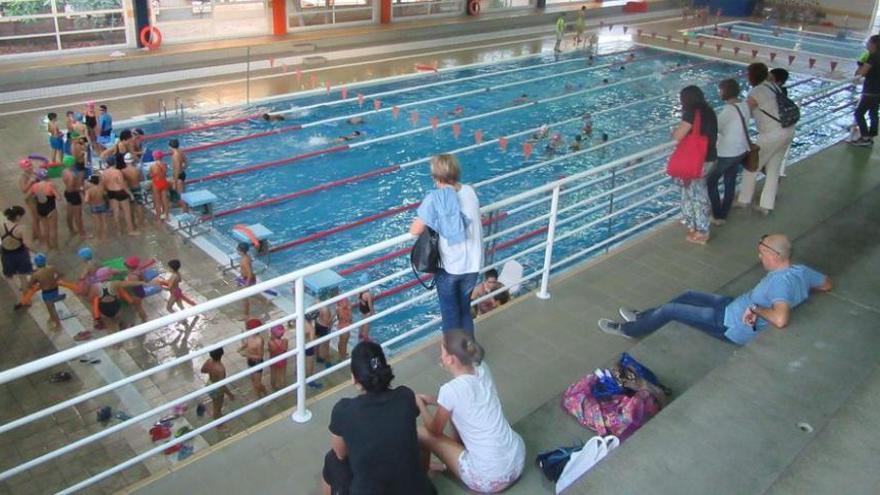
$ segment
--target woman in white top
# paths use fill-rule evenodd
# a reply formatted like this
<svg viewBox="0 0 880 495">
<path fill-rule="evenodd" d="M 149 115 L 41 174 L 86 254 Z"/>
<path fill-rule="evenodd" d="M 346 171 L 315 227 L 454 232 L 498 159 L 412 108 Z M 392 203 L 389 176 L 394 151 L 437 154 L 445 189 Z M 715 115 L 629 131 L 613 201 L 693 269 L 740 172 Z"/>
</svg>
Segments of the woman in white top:
<svg viewBox="0 0 880 495">
<path fill-rule="evenodd" d="M 757 124 L 758 136 L 756 143 L 760 148 L 759 170 L 763 170 L 766 177 L 757 211 L 765 215 L 775 208 L 775 201 L 779 180 L 780 169 L 786 152 L 794 137 L 794 126 L 784 128 L 779 121 L 777 95 L 782 91 L 768 79 L 769 71 L 764 63 L 753 63 L 747 68 L 748 78 L 752 89 L 749 93 L 747 101 Z M 737 207 L 744 207 L 750 204 L 754 195 L 757 172 L 744 171 Z"/>
<path fill-rule="evenodd" d="M 720 82 L 718 87 L 720 96 L 725 103 L 724 107 L 718 115 L 717 162 L 706 178 L 708 190 L 712 211 L 712 224 L 717 225 L 724 225 L 734 199 L 737 175 L 748 154 L 749 147 L 747 123 L 751 116 L 749 105 L 739 99 L 740 87 L 736 79 L 725 79 Z M 723 200 L 719 194 L 719 180 L 723 177 L 724 187 Z"/>
<path fill-rule="evenodd" d="M 483 493 L 496 493 L 510 487 L 521 475 L 525 462 L 525 446 L 523 440 L 511 427 L 504 416 L 499 397 L 487 364 L 482 361 L 484 352 L 471 335 L 459 330 L 445 332 L 441 345 L 440 365 L 453 376 L 452 380 L 442 385 L 436 398 L 418 394 L 415 399 L 425 426 L 419 427 L 419 439 L 423 448 L 437 456 L 451 473 L 460 478 L 469 489 Z M 444 429 L 451 420 L 454 430 L 451 437 L 444 434 Z M 434 414 L 427 410 L 428 405 L 437 405 Z"/>
<path fill-rule="evenodd" d="M 420 235 L 427 226 L 439 233 L 439 246 L 442 269 L 435 276 L 441 314 L 443 331 L 460 329 L 473 334 L 474 327 L 470 309 L 470 295 L 476 284 L 482 264 L 482 228 L 477 195 L 472 187 L 459 182 L 461 173 L 459 163 L 453 155 L 441 154 L 432 158 L 430 164 L 431 175 L 437 187 L 425 196 L 410 227 L 410 234 Z"/>
</svg>

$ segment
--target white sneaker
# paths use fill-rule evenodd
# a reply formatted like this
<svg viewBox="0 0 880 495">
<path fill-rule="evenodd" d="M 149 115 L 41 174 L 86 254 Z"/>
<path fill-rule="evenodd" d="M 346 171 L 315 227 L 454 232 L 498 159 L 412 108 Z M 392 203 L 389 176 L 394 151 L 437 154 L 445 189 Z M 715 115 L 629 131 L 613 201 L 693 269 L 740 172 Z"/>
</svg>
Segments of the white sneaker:
<svg viewBox="0 0 880 495">
<path fill-rule="evenodd" d="M 623 337 L 629 339 L 633 338 L 623 333 L 621 328 L 621 324 L 612 320 L 608 319 L 601 319 L 598 321 L 598 325 L 601 331 L 607 334 Z"/>
<path fill-rule="evenodd" d="M 619 307 L 619 313 L 622 319 L 627 322 L 631 322 L 636 321 L 638 317 L 637 315 L 637 311 L 629 308 L 623 307 Z"/>
</svg>

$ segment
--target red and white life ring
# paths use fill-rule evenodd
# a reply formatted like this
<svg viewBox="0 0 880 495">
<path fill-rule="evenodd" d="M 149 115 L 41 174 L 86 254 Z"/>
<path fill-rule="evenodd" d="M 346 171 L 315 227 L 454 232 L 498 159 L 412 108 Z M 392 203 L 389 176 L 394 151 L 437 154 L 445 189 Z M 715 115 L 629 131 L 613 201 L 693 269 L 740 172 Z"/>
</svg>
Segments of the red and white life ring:
<svg viewBox="0 0 880 495">
<path fill-rule="evenodd" d="M 474 16 L 478 15 L 481 9 L 480 0 L 469 0 L 467 8 L 469 15 Z"/>
<path fill-rule="evenodd" d="M 154 26 L 147 25 L 140 31 L 139 38 L 142 44 L 149 49 L 156 49 L 161 45 L 162 39 L 161 32 Z"/>
</svg>

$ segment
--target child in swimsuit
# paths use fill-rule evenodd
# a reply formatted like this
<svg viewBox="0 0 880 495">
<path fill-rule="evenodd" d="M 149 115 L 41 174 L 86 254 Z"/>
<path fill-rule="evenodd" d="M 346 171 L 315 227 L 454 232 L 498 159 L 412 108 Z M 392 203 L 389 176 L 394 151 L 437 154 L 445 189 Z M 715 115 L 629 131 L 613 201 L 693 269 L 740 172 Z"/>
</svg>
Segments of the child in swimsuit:
<svg viewBox="0 0 880 495">
<path fill-rule="evenodd" d="M 38 285 L 41 290 L 41 297 L 46 307 L 49 314 L 49 324 L 53 329 L 58 330 L 61 328 L 61 322 L 54 304 L 64 299 L 67 295 L 59 293 L 59 282 L 61 278 L 61 273 L 52 266 L 47 264 L 47 258 L 45 254 L 39 253 L 34 256 L 34 264 L 38 269 L 32 276 L 28 285 Z"/>
<path fill-rule="evenodd" d="M 170 294 L 166 307 L 167 311 L 174 312 L 174 305 L 177 304 L 182 311 L 185 308 L 184 301 L 194 305 L 195 303 L 185 295 L 180 287 L 181 277 L 179 271 L 181 267 L 180 261 L 176 259 L 172 259 L 166 264 L 171 271 L 171 276 L 163 281 Z"/>
<path fill-rule="evenodd" d="M 161 152 L 157 151 L 153 153 L 154 162 L 150 167 L 150 177 L 152 184 L 152 190 L 155 212 L 158 218 L 162 220 L 168 220 L 170 213 L 170 204 L 168 192 L 169 188 L 169 183 L 166 176 L 167 172 L 167 165 L 161 160 L 162 156 Z"/>
<path fill-rule="evenodd" d="M 268 351 L 270 359 L 286 352 L 289 346 L 289 340 L 283 337 L 285 328 L 281 325 L 276 325 L 270 329 L 270 339 L 268 343 Z M 286 359 L 270 365 L 270 383 L 274 391 L 282 389 L 286 384 Z"/>
<path fill-rule="evenodd" d="M 179 142 L 176 138 L 169 141 L 169 147 L 171 148 L 173 177 L 173 187 L 171 191 L 176 198 L 172 198 L 173 201 L 179 203 L 185 212 L 189 210 L 185 202 L 181 201 L 181 195 L 185 192 L 186 174 L 186 170 L 188 166 L 188 160 L 185 154 L 179 148 Z"/>
<path fill-rule="evenodd" d="M 110 209 L 106 198 L 104 189 L 100 182 L 100 176 L 96 175 L 91 175 L 85 185 L 85 192 L 84 199 L 89 208 L 89 212 L 93 215 L 97 228 L 97 235 L 98 239 L 104 239 L 105 231 L 106 216 Z"/>
<path fill-rule="evenodd" d="M 265 346 L 263 336 L 259 333 L 248 336 L 244 339 L 239 349 L 239 353 L 246 358 L 248 367 L 253 367 L 263 363 L 264 359 L 264 350 Z M 250 374 L 250 379 L 253 387 L 258 397 L 261 398 L 267 395 L 266 389 L 262 382 L 262 368 Z M 247 320 L 245 324 L 247 330 L 252 330 L 263 324 L 260 320 L 251 318 Z"/>
<path fill-rule="evenodd" d="M 41 233 L 40 237 L 46 240 L 49 248 L 53 249 L 57 247 L 57 223 L 56 204 L 57 192 L 53 184 L 49 179 L 47 170 L 41 168 L 37 170 L 35 175 L 37 180 L 31 187 L 29 193 L 36 201 L 36 213 L 41 219 L 40 223 L 43 229 Z"/>
<path fill-rule="evenodd" d="M 49 162 L 61 162 L 63 158 L 63 152 L 64 144 L 62 134 L 57 123 L 57 114 L 51 111 L 47 116 L 48 120 L 47 127 L 49 146 L 50 144 L 50 153 Z"/>
<path fill-rule="evenodd" d="M 374 315 L 374 306 L 372 294 L 368 291 L 363 291 L 358 296 L 358 304 L 359 312 L 363 315 L 362 319 Z M 359 341 L 371 341 L 369 334 L 370 326 L 368 322 L 359 326 Z M 363 280 L 367 277 L 363 277 L 359 280 Z"/>
</svg>

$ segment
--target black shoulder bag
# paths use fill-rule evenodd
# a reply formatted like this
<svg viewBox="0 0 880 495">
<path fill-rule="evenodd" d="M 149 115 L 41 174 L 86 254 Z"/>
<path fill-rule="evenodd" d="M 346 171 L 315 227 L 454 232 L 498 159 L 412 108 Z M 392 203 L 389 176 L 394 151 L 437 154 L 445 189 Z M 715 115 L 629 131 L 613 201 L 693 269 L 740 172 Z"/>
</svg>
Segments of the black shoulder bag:
<svg viewBox="0 0 880 495">
<path fill-rule="evenodd" d="M 417 279 L 423 287 L 429 290 L 433 290 L 436 284 L 436 279 L 432 278 L 430 285 L 425 284 L 420 275 L 423 273 L 436 274 L 441 270 L 442 266 L 439 245 L 439 234 L 425 224 L 425 229 L 419 236 L 414 244 L 410 254 L 410 260 L 412 269 Z"/>
</svg>

